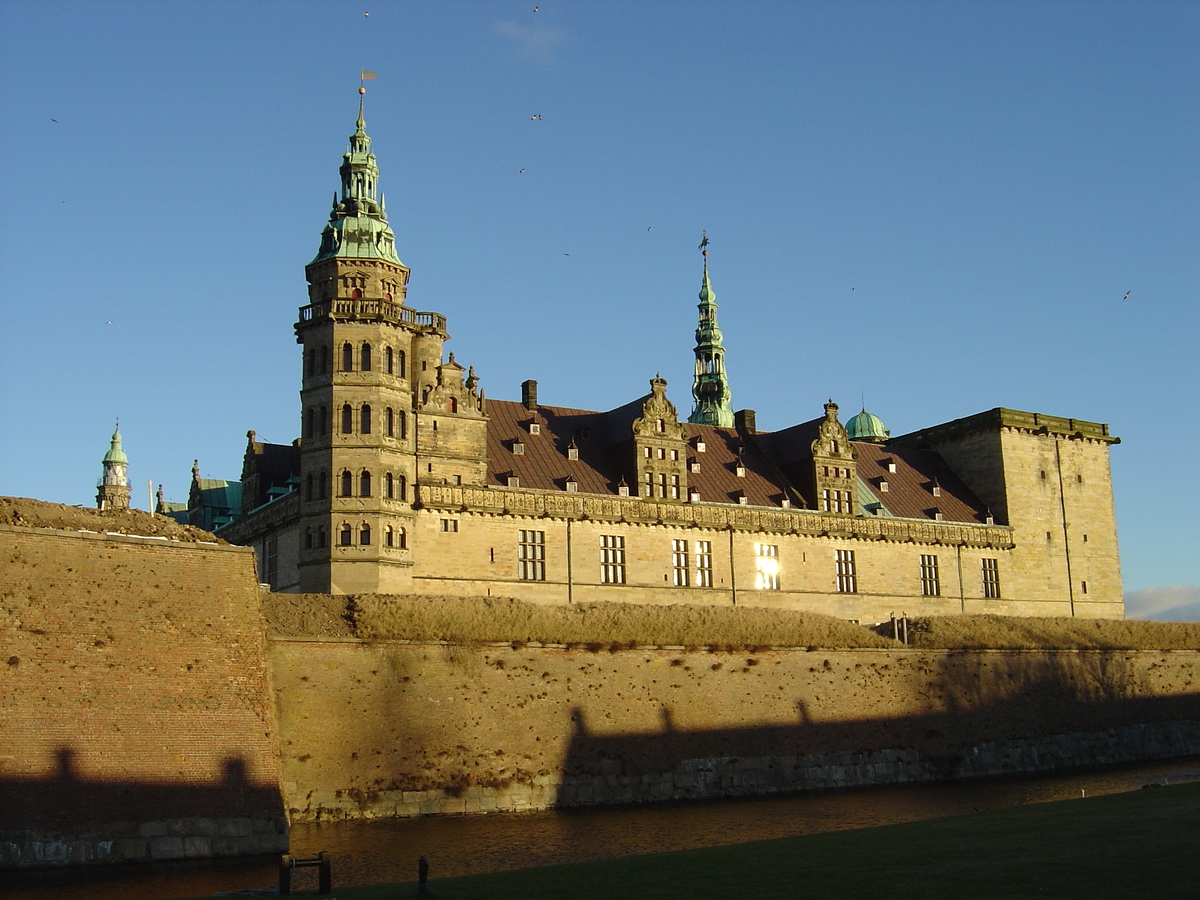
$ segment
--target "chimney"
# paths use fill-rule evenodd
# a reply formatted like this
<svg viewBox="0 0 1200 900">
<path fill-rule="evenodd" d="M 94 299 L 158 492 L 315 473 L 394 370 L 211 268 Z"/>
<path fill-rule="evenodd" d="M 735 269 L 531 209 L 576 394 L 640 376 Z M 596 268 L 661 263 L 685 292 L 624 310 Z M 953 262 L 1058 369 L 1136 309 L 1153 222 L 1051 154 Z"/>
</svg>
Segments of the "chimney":
<svg viewBox="0 0 1200 900">
<path fill-rule="evenodd" d="M 521 384 L 522 394 L 522 403 L 525 408 L 532 411 L 537 409 L 537 380 L 526 380 Z"/>
<path fill-rule="evenodd" d="M 748 408 L 734 412 L 735 427 L 739 430 L 749 434 L 756 434 L 756 411 Z"/>
</svg>

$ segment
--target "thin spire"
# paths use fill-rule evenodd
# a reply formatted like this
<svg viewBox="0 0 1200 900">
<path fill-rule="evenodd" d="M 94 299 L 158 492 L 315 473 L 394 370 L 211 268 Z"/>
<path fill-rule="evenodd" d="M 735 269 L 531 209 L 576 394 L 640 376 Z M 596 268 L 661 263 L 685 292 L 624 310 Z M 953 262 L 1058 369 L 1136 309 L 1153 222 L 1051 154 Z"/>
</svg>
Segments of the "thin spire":
<svg viewBox="0 0 1200 900">
<path fill-rule="evenodd" d="M 699 295 L 699 319 L 696 331 L 695 370 L 692 392 L 695 404 L 688 421 L 692 423 L 731 427 L 735 422 L 730 404 L 731 394 L 725 370 L 723 338 L 717 320 L 717 306 L 707 267 L 709 238 L 704 230 L 699 247 L 702 254 L 702 285 Z"/>
</svg>

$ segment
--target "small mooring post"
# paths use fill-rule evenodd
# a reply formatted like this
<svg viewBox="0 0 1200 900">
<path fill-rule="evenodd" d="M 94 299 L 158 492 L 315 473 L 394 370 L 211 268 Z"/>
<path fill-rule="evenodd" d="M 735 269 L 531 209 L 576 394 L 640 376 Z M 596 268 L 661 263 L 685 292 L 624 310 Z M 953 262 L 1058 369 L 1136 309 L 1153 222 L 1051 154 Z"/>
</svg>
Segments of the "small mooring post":
<svg viewBox="0 0 1200 900">
<path fill-rule="evenodd" d="M 312 867 L 318 867 L 318 892 L 323 895 L 332 893 L 331 857 L 328 851 L 322 851 L 315 858 L 298 859 L 285 854 L 281 856 L 279 871 L 279 894 L 283 897 L 291 894 L 292 873 L 295 868 Z"/>
</svg>

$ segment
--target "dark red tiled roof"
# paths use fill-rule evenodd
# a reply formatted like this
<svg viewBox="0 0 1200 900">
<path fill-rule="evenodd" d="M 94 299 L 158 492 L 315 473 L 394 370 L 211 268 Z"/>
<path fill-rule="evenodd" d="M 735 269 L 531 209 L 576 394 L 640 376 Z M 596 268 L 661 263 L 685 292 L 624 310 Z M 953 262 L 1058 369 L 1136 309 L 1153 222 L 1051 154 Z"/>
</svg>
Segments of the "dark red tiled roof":
<svg viewBox="0 0 1200 900">
<path fill-rule="evenodd" d="M 564 491 L 569 478 L 573 478 L 580 493 L 615 495 L 623 479 L 634 497 L 638 494 L 638 479 L 631 428 L 647 398 L 643 397 L 608 412 L 541 406 L 532 411 L 516 401 L 488 400 L 488 484 L 503 487 L 514 474 L 521 488 Z M 699 490 L 699 501 L 738 504 L 744 495 L 748 505 L 781 507 L 786 497 L 794 507 L 816 508 L 815 499 L 800 493 L 810 481 L 811 447 L 823 417 L 778 431 L 742 435 L 737 429 L 685 423 L 688 488 Z M 988 510 L 934 452 L 854 441 L 858 456 L 858 474 L 893 516 L 934 520 L 938 511 L 946 521 L 985 522 Z M 578 450 L 578 460 L 568 458 L 572 442 Z M 538 434 L 529 433 L 530 422 L 540 425 Z M 896 472 L 886 471 L 889 459 L 896 464 Z M 513 453 L 514 443 L 521 443 L 523 453 Z M 888 482 L 888 492 L 879 490 L 882 479 Z M 692 462 L 699 463 L 699 472 L 690 471 Z M 737 475 L 739 463 L 745 474 Z M 940 496 L 932 492 L 936 483 Z"/>
</svg>

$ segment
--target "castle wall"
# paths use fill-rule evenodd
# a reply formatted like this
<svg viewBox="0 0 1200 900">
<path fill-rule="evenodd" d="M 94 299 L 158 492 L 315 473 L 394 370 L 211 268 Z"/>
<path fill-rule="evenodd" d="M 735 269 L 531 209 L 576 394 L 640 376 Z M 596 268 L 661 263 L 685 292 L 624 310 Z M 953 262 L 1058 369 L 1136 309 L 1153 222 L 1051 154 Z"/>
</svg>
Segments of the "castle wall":
<svg viewBox="0 0 1200 900">
<path fill-rule="evenodd" d="M 117 535 L 0 526 L 0 632 L 5 650 L 0 663 L 0 706 L 4 711 L 0 755 L 0 865 L 38 865 L 253 854 L 286 849 L 286 827 L 280 800 L 257 576 L 250 549 Z"/>
<path fill-rule="evenodd" d="M 622 518 L 492 515 L 461 511 L 462 504 L 447 503 L 445 509 L 426 508 L 417 515 L 413 538 L 413 590 L 463 596 L 516 595 L 533 602 L 554 603 L 615 601 L 648 604 L 744 605 L 810 611 L 863 622 L 883 621 L 892 614 L 945 615 L 962 613 L 1047 614 L 1039 595 L 1021 594 L 1015 581 L 1015 562 L 1009 529 L 967 526 L 960 532 L 950 523 L 916 522 L 907 530 L 907 520 L 857 520 L 805 512 L 790 514 L 794 520 L 807 516 L 845 530 L 843 535 L 802 534 L 779 530 L 737 530 L 632 521 Z M 544 533 L 545 580 L 529 581 L 520 579 L 520 532 L 533 531 Z M 624 539 L 623 583 L 603 582 L 602 539 L 607 536 Z M 777 548 L 778 589 L 758 587 L 759 545 Z M 855 592 L 838 592 L 836 553 L 839 549 L 855 552 Z M 1001 598 L 985 598 L 980 568 L 984 557 L 996 560 L 1003 580 Z M 937 559 L 938 594 L 925 596 L 921 577 L 922 555 Z M 686 541 L 688 560 L 687 585 L 676 583 L 674 541 Z M 711 552 L 711 586 L 703 587 L 697 564 L 700 545 L 706 542 Z M 625 501 L 631 519 L 643 503 L 637 499 Z M 468 492 L 441 487 L 440 492 L 457 496 Z M 546 494 L 548 504 L 562 496 Z M 1107 615 L 1121 615 L 1120 606 Z"/>
<path fill-rule="evenodd" d="M 1038 771 L 1200 754 L 1200 652 L 1000 652 L 767 650 L 749 653 L 699 652 L 676 647 L 592 652 L 545 646 L 462 646 L 353 641 L 274 639 L 270 646 L 284 796 L 293 821 L 345 817 L 383 817 L 711 797 Z"/>
</svg>

